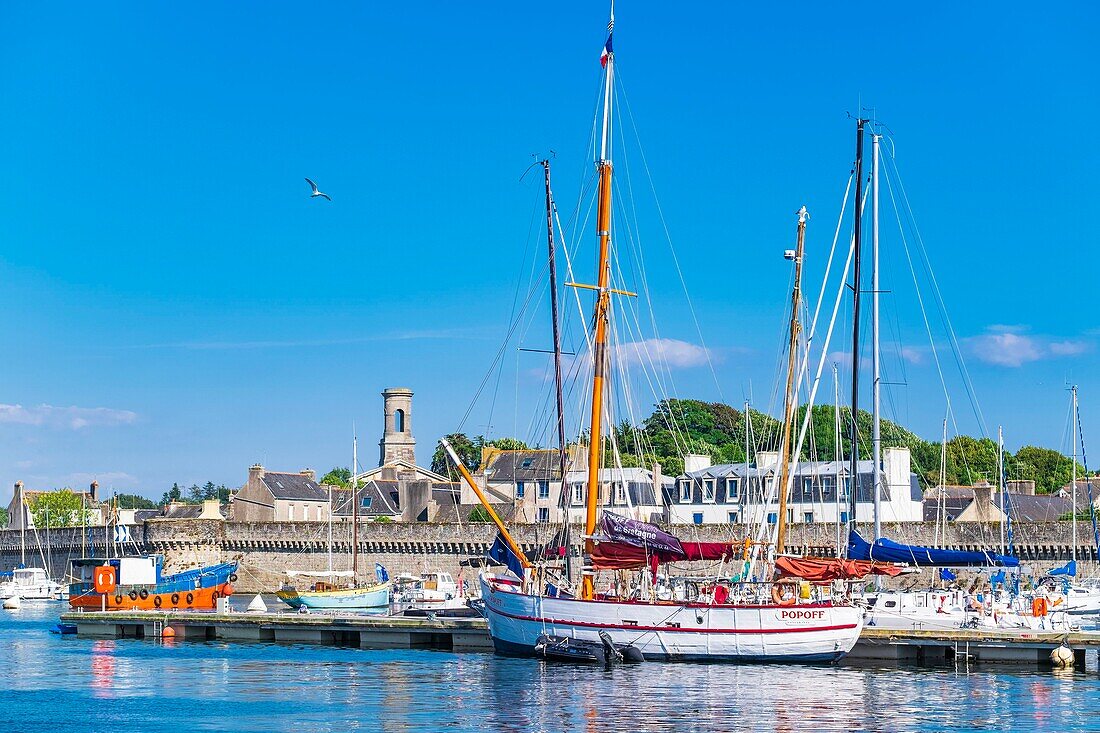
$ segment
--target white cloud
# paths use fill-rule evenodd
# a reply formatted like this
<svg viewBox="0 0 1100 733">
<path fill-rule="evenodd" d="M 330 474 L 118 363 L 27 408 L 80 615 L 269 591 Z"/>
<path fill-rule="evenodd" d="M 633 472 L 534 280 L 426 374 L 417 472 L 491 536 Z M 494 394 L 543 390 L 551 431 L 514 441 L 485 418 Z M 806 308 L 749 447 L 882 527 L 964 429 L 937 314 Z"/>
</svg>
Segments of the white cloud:
<svg viewBox="0 0 1100 733">
<path fill-rule="evenodd" d="M 1025 364 L 1045 359 L 1077 355 L 1086 352 L 1090 347 L 1089 342 L 1070 340 L 1055 340 L 1045 336 L 1027 334 L 1025 327 L 999 324 L 987 327 L 987 333 L 966 339 L 966 344 L 979 360 L 995 365 L 1016 368 Z"/>
<path fill-rule="evenodd" d="M 137 420 L 137 414 L 131 411 L 101 407 L 91 408 L 73 406 L 61 407 L 44 404 L 32 407 L 25 407 L 21 405 L 0 404 L 0 423 L 49 427 L 78 430 L 86 427 L 113 426 L 132 424 Z"/>
<path fill-rule="evenodd" d="M 916 365 L 924 364 L 928 355 L 928 351 L 927 347 L 906 346 L 902 346 L 899 353 L 902 359 L 909 363 Z"/>
<path fill-rule="evenodd" d="M 666 365 L 671 368 L 688 368 L 706 365 L 712 354 L 704 347 L 680 340 L 663 338 L 661 339 L 646 339 L 641 341 L 625 343 L 618 347 L 618 360 L 626 366 L 633 366 L 652 363 L 658 365 Z"/>
<path fill-rule="evenodd" d="M 1058 342 L 1052 342 L 1049 347 L 1052 354 L 1058 356 L 1069 356 L 1078 355 L 1088 350 L 1088 344 L 1080 341 L 1062 341 Z"/>
</svg>

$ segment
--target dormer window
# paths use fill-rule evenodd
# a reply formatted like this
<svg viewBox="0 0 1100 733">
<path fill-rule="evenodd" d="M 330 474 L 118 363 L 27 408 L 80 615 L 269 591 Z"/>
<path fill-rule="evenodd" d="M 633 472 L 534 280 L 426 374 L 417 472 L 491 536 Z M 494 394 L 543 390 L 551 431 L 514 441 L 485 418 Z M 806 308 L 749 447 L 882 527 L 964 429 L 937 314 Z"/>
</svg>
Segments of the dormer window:
<svg viewBox="0 0 1100 733">
<path fill-rule="evenodd" d="M 681 503 L 690 503 L 692 496 L 692 481 L 689 479 L 684 479 L 679 482 L 679 499 Z"/>
<path fill-rule="evenodd" d="M 615 486 L 616 502 L 621 505 L 626 505 L 626 491 L 624 483 L 616 483 Z"/>
<path fill-rule="evenodd" d="M 575 505 L 584 505 L 584 483 L 573 483 L 573 496 L 572 503 Z"/>
<path fill-rule="evenodd" d="M 526 458 L 522 460 L 521 467 L 524 468 L 530 468 L 533 462 L 531 458 Z"/>
<path fill-rule="evenodd" d="M 712 478 L 705 478 L 703 481 L 703 501 L 707 503 L 713 503 L 715 500 L 716 479 Z"/>
<path fill-rule="evenodd" d="M 736 477 L 728 477 L 726 480 L 726 501 L 730 503 L 735 503 L 739 500 L 740 484 L 740 479 Z"/>
</svg>

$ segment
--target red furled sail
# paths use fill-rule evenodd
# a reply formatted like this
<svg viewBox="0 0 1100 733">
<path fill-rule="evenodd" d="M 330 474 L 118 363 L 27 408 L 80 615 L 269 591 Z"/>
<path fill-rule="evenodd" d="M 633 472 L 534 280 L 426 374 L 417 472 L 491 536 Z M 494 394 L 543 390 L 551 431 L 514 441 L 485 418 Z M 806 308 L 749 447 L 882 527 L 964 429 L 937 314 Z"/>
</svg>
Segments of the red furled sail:
<svg viewBox="0 0 1100 733">
<path fill-rule="evenodd" d="M 775 566 L 781 577 L 796 577 L 813 582 L 826 582 L 838 579 L 855 580 L 871 575 L 897 576 L 905 567 L 889 563 L 828 558 L 803 557 L 799 558 L 781 556 L 776 559 Z"/>
</svg>

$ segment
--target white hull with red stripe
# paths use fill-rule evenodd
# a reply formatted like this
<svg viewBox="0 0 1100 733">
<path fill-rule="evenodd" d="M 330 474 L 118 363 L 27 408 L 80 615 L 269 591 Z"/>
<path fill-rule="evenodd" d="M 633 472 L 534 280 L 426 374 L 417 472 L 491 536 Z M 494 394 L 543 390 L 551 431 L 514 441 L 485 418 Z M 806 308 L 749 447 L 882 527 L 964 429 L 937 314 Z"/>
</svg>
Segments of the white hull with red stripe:
<svg viewBox="0 0 1100 733">
<path fill-rule="evenodd" d="M 546 597 L 521 593 L 516 586 L 499 582 L 490 573 L 481 576 L 482 594 L 491 637 L 499 654 L 532 655 L 539 635 L 548 634 L 598 642 L 601 630 L 607 632 L 616 644 L 633 644 L 647 659 L 684 661 L 833 662 L 851 651 L 863 627 L 863 612 L 854 606 L 823 603 L 788 605 L 712 605 L 695 603 L 627 602 Z"/>
</svg>

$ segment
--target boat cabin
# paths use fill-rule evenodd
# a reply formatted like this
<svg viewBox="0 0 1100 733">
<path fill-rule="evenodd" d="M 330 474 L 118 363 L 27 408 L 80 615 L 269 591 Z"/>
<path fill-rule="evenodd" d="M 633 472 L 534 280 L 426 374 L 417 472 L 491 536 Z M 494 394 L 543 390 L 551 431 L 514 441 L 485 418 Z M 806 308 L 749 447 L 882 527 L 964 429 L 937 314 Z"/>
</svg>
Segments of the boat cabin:
<svg viewBox="0 0 1100 733">
<path fill-rule="evenodd" d="M 163 564 L 163 555 L 150 555 L 148 556 L 112 558 L 82 558 L 72 560 L 72 574 L 76 583 L 94 584 L 95 568 L 103 566 L 112 566 L 115 570 L 116 584 L 120 586 L 156 585 L 161 581 Z"/>
</svg>

